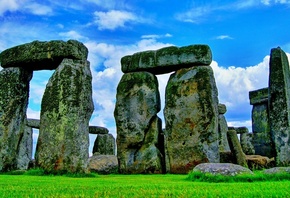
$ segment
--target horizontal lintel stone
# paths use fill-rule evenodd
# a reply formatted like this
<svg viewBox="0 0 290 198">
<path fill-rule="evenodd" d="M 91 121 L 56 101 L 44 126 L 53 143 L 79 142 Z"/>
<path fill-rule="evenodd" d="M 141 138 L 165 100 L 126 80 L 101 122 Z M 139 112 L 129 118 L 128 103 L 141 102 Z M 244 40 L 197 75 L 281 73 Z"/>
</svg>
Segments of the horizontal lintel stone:
<svg viewBox="0 0 290 198">
<path fill-rule="evenodd" d="M 138 52 L 132 55 L 124 56 L 121 60 L 122 72 L 127 73 L 131 72 L 144 71 L 150 72 L 154 74 L 160 74 L 169 73 L 184 68 L 188 68 L 194 66 L 207 66 L 211 64 L 212 60 L 212 55 L 210 47 L 207 45 L 188 45 L 190 46 L 180 47 L 172 46 L 159 49 L 160 50 L 152 50 L 148 51 Z"/>
<path fill-rule="evenodd" d="M 56 69 L 64 58 L 79 60 L 86 60 L 88 55 L 88 50 L 84 44 L 78 41 L 74 40 L 70 40 L 66 42 L 61 40 L 53 40 L 51 41 L 35 41 L 28 43 L 16 46 L 5 50 L 0 53 L 0 61 L 1 67 L 5 68 L 12 67 L 21 67 L 32 70 L 51 70 Z"/>
<path fill-rule="evenodd" d="M 40 129 L 38 128 L 40 128 L 40 120 L 38 119 L 27 119 L 27 124 L 26 125 L 32 128 Z"/>
<path fill-rule="evenodd" d="M 98 126 L 89 126 L 89 133 L 92 134 L 108 134 L 109 132 L 109 130 L 107 128 Z"/>
<path fill-rule="evenodd" d="M 252 105 L 261 103 L 268 102 L 268 86 L 267 88 L 257 89 L 259 90 L 250 91 L 249 94 L 250 104 Z"/>
<path fill-rule="evenodd" d="M 230 126 L 229 128 L 228 126 L 228 130 L 235 130 L 237 134 L 248 133 L 249 133 L 249 131 L 247 127 L 234 127 Z"/>
</svg>

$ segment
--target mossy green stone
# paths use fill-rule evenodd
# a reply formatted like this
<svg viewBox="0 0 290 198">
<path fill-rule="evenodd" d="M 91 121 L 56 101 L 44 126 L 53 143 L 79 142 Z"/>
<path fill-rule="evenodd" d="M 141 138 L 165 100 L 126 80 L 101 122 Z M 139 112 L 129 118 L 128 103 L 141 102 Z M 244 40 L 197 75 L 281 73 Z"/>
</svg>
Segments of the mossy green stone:
<svg viewBox="0 0 290 198">
<path fill-rule="evenodd" d="M 0 71 L 0 140 L 0 172 L 3 171 L 15 170 L 16 169 L 28 165 L 29 159 L 24 160 L 22 154 L 28 154 L 25 146 L 25 142 L 21 141 L 24 136 L 26 138 L 25 130 L 26 126 L 26 112 L 28 103 L 29 87 L 29 82 L 32 77 L 32 72 L 26 70 L 22 68 L 6 68 Z M 19 166 L 18 161 L 22 164 Z M 19 151 L 21 154 L 19 157 Z"/>
<path fill-rule="evenodd" d="M 186 173 L 192 169 L 197 164 L 205 162 L 219 162 L 218 128 L 218 94 L 212 69 L 211 67 L 196 67 L 181 69 L 171 75 L 166 87 L 164 115 L 166 123 L 166 127 L 165 131 L 167 160 L 166 164 L 169 164 L 171 173 Z"/>
<path fill-rule="evenodd" d="M 268 102 L 269 91 L 268 86 L 267 88 L 257 89 L 259 90 L 250 91 L 249 94 L 250 104 L 253 105 L 259 103 Z"/>
<path fill-rule="evenodd" d="M 233 154 L 235 159 L 235 163 L 239 165 L 247 168 L 248 167 L 245 155 L 243 152 L 241 145 L 238 138 L 237 134 L 235 130 L 229 129 L 227 133 L 227 136 L 229 144 L 231 151 Z"/>
<path fill-rule="evenodd" d="M 156 114 L 160 111 L 160 97 L 158 89 L 158 82 L 156 76 L 148 72 L 133 72 L 131 73 L 127 73 L 122 76 L 117 88 L 117 97 L 114 115 L 116 121 L 117 133 L 117 153 L 119 164 L 119 169 L 120 173 L 147 173 L 154 172 L 162 173 L 161 156 L 161 152 L 157 146 L 159 143 L 158 139 L 161 132 L 161 123 Z"/>
<path fill-rule="evenodd" d="M 130 56 L 126 56 L 121 59 L 122 71 L 125 73 L 133 72 L 144 71 L 150 72 L 154 74 L 160 74 L 169 73 L 173 71 L 176 71 L 183 68 L 188 68 L 194 66 L 208 66 L 212 61 L 212 54 L 210 49 L 208 45 L 191 45 L 178 48 L 180 47 L 172 46 L 163 48 L 156 50 L 152 50 L 140 52 L 134 54 Z"/>
<path fill-rule="evenodd" d="M 270 62 L 269 87 L 269 114 L 270 132 L 275 145 L 276 154 L 276 158 L 275 158 L 277 166 L 289 166 L 290 164 L 290 108 L 290 73 L 289 64 L 287 56 L 283 50 L 280 47 L 271 49 Z"/>
<path fill-rule="evenodd" d="M 50 79 L 45 90 L 41 105 L 41 112 L 40 127 L 36 153 L 36 165 L 49 172 L 87 172 L 89 137 L 89 121 L 93 111 L 92 92 L 92 78 L 88 62 L 69 59 L 64 59 L 53 75 Z"/>
<path fill-rule="evenodd" d="M 75 40 L 70 40 L 66 42 L 59 40 L 54 40 L 46 42 L 39 41 L 35 41 L 10 48 L 5 50 L 0 53 L 0 59 L 1 67 L 5 68 L 12 67 L 23 67 L 32 70 L 44 70 L 48 69 L 49 70 L 56 69 L 61 62 L 64 58 L 68 58 L 76 60 L 86 60 L 88 55 L 88 50 L 84 44 Z"/>
</svg>

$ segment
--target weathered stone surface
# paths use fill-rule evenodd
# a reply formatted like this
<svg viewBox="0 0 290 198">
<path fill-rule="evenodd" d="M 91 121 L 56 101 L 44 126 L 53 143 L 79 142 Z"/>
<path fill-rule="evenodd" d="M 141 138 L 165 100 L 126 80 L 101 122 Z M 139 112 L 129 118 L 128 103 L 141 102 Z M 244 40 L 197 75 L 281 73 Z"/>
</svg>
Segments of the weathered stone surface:
<svg viewBox="0 0 290 198">
<path fill-rule="evenodd" d="M 219 143 L 219 151 L 222 152 L 230 152 L 230 150 L 227 137 L 228 126 L 227 123 L 225 116 L 222 114 L 221 113 L 218 117 L 218 127 Z"/>
<path fill-rule="evenodd" d="M 273 167 L 274 158 L 269 159 L 269 158 L 265 156 L 255 155 L 246 155 L 246 159 L 248 164 L 248 167 L 252 170 L 259 170 L 271 167 L 272 165 Z"/>
<path fill-rule="evenodd" d="M 27 119 L 27 126 L 33 128 L 39 129 L 40 127 L 40 120 L 38 119 Z"/>
<path fill-rule="evenodd" d="M 137 72 L 131 73 L 124 74 L 117 88 L 117 99 L 114 113 L 117 129 L 117 153 L 120 173 L 162 173 L 162 153 L 156 145 L 160 145 L 163 143 L 159 143 L 159 136 L 162 132 L 161 125 L 161 121 L 157 116 L 157 114 L 160 110 L 160 98 L 158 88 L 158 82 L 156 76 L 147 72 Z"/>
<path fill-rule="evenodd" d="M 234 127 L 234 131 L 235 130 L 237 134 L 249 133 L 249 131 L 247 127 Z"/>
<path fill-rule="evenodd" d="M 15 67 L 22 67 L 27 68 L 31 70 L 35 70 L 56 69 L 65 57 L 66 58 L 86 61 L 88 54 L 88 49 L 81 43 L 75 40 L 70 40 L 66 42 L 59 40 L 55 40 L 47 42 L 33 41 L 33 42 L 13 47 L 5 50 L 0 53 L 0 60 L 2 68 Z"/>
<path fill-rule="evenodd" d="M 218 104 L 218 113 L 221 114 L 225 114 L 227 111 L 226 105 L 222 104 Z"/>
<path fill-rule="evenodd" d="M 17 169 L 20 170 L 27 170 L 30 162 L 32 159 L 33 141 L 33 131 L 31 127 L 27 127 L 26 125 L 19 147 L 17 162 Z"/>
<path fill-rule="evenodd" d="M 193 170 L 193 172 L 197 172 L 208 173 L 214 175 L 235 176 L 241 174 L 253 174 L 253 172 L 247 168 L 246 168 L 242 166 L 229 163 L 204 163 L 196 166 Z"/>
<path fill-rule="evenodd" d="M 178 70 L 177 72 L 171 75 L 166 88 L 164 115 L 166 122 L 166 128 L 165 133 L 168 159 L 169 161 L 171 173 L 186 173 L 193 169 L 192 168 L 198 164 L 206 162 L 219 162 L 220 158 L 219 156 L 218 127 L 218 94 L 212 69 L 211 67 L 198 67 Z"/>
<path fill-rule="evenodd" d="M 269 91 L 268 86 L 267 88 L 257 89 L 259 90 L 250 91 L 249 94 L 250 104 L 252 105 L 262 103 L 266 103 L 264 102 L 268 103 L 268 99 Z"/>
<path fill-rule="evenodd" d="M 240 142 L 243 152 L 247 155 L 253 155 L 255 154 L 255 150 L 254 149 L 252 137 L 254 135 L 251 133 L 242 133 L 240 136 Z"/>
<path fill-rule="evenodd" d="M 288 174 L 286 173 L 290 174 L 290 167 L 276 167 L 268 169 L 267 169 L 262 172 L 265 174 Z"/>
<path fill-rule="evenodd" d="M 113 155 L 93 155 L 93 156 L 89 158 L 89 162 L 88 167 L 91 172 L 95 172 L 101 174 L 111 174 L 118 173 L 118 163 L 117 156 Z"/>
<path fill-rule="evenodd" d="M 27 71 L 21 68 L 7 68 L 0 71 L 0 171 L 6 171 L 13 170 L 18 168 L 18 162 L 23 160 L 17 158 L 22 157 L 18 155 L 19 149 L 23 148 L 23 143 L 22 138 L 25 134 L 26 120 L 26 112 L 28 103 L 29 87 L 29 82 L 32 77 L 32 72 Z"/>
<path fill-rule="evenodd" d="M 266 156 L 270 158 L 274 157 L 275 155 L 275 148 L 273 142 L 271 138 L 269 120 L 268 99 L 268 88 L 258 90 L 249 93 L 251 104 L 253 105 L 251 117 L 252 119 L 253 143 L 256 155 Z"/>
<path fill-rule="evenodd" d="M 227 136 L 230 148 L 232 152 L 234 157 L 235 157 L 235 163 L 242 166 L 247 167 L 247 164 L 245 154 L 244 154 L 242 149 L 238 138 L 237 135 L 236 131 L 231 129 L 229 130 L 228 131 Z"/>
<path fill-rule="evenodd" d="M 70 59 L 64 59 L 60 66 L 56 70 L 50 79 L 46 87 L 41 104 L 40 127 L 36 153 L 36 165 L 48 171 L 77 172 L 86 172 L 89 155 L 89 120 L 93 111 L 92 92 L 92 77 L 88 61 L 78 61 Z"/>
<path fill-rule="evenodd" d="M 115 139 L 112 134 L 99 134 L 96 139 L 94 143 L 93 152 L 94 153 L 96 152 L 102 155 L 115 155 Z"/>
<path fill-rule="evenodd" d="M 150 72 L 154 74 L 160 74 L 169 73 L 177 70 L 183 68 L 188 68 L 193 66 L 208 65 L 212 62 L 212 54 L 210 49 L 208 45 L 192 45 L 188 46 L 178 48 L 174 46 L 162 48 L 158 50 L 154 51 L 149 51 L 139 52 L 134 54 L 130 56 L 126 56 L 121 59 L 122 71 L 125 73 L 140 71 L 146 71 Z"/>
<path fill-rule="evenodd" d="M 290 75 L 288 59 L 286 54 L 279 48 L 274 48 L 271 50 L 270 63 L 269 88 L 269 114 L 270 130 L 272 137 L 274 141 L 276 152 L 276 162 L 277 166 L 290 166 L 290 103 Z"/>
<path fill-rule="evenodd" d="M 108 134 L 109 132 L 109 130 L 107 128 L 98 126 L 89 126 L 89 133 L 92 134 Z"/>
</svg>

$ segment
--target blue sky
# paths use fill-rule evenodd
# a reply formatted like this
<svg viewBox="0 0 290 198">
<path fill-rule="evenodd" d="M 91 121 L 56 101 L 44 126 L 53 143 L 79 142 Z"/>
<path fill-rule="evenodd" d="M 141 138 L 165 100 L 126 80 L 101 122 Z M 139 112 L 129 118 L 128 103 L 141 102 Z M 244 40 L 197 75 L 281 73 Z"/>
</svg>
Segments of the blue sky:
<svg viewBox="0 0 290 198">
<path fill-rule="evenodd" d="M 0 0 L 0 52 L 8 48 L 35 40 L 43 41 L 76 39 L 84 43 L 89 49 L 89 59 L 93 76 L 93 97 L 95 109 L 90 124 L 107 127 L 113 135 L 116 135 L 115 123 L 113 115 L 116 93 L 116 87 L 122 75 L 120 67 L 120 57 L 140 51 L 158 49 L 169 45 L 184 46 L 194 44 L 208 44 L 211 48 L 213 55 L 212 63 L 219 92 L 219 101 L 227 105 L 228 109 L 226 116 L 230 126 L 251 126 L 251 109 L 248 98 L 248 91 L 266 87 L 268 83 L 269 55 L 271 48 L 279 46 L 286 52 L 290 54 L 290 0 L 230 0 L 200 1 L 186 0 L 182 1 L 154 0 L 117 0 L 66 0 L 62 1 L 44 0 Z M 46 84 L 53 71 L 43 71 L 35 73 L 31 85 L 28 113 L 28 117 L 39 118 L 40 105 L 42 96 Z M 161 98 L 164 102 L 164 90 L 169 75 L 158 76 L 160 88 Z M 91 136 L 92 143 L 95 136 Z M 33 137 L 38 137 L 36 132 Z"/>
</svg>

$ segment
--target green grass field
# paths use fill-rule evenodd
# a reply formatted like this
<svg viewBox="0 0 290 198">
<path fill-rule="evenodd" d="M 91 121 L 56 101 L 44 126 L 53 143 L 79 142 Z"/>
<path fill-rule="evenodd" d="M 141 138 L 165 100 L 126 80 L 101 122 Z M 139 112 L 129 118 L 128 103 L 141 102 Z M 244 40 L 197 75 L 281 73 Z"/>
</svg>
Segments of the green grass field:
<svg viewBox="0 0 290 198">
<path fill-rule="evenodd" d="M 247 182 L 213 183 L 203 182 L 194 182 L 188 179 L 188 175 L 97 175 L 94 177 L 76 178 L 64 176 L 42 176 L 20 175 L 0 175 L 0 197 L 200 197 L 228 197 L 277 197 L 281 197 L 285 198 L 290 197 L 290 180 L 279 181 Z"/>
</svg>

